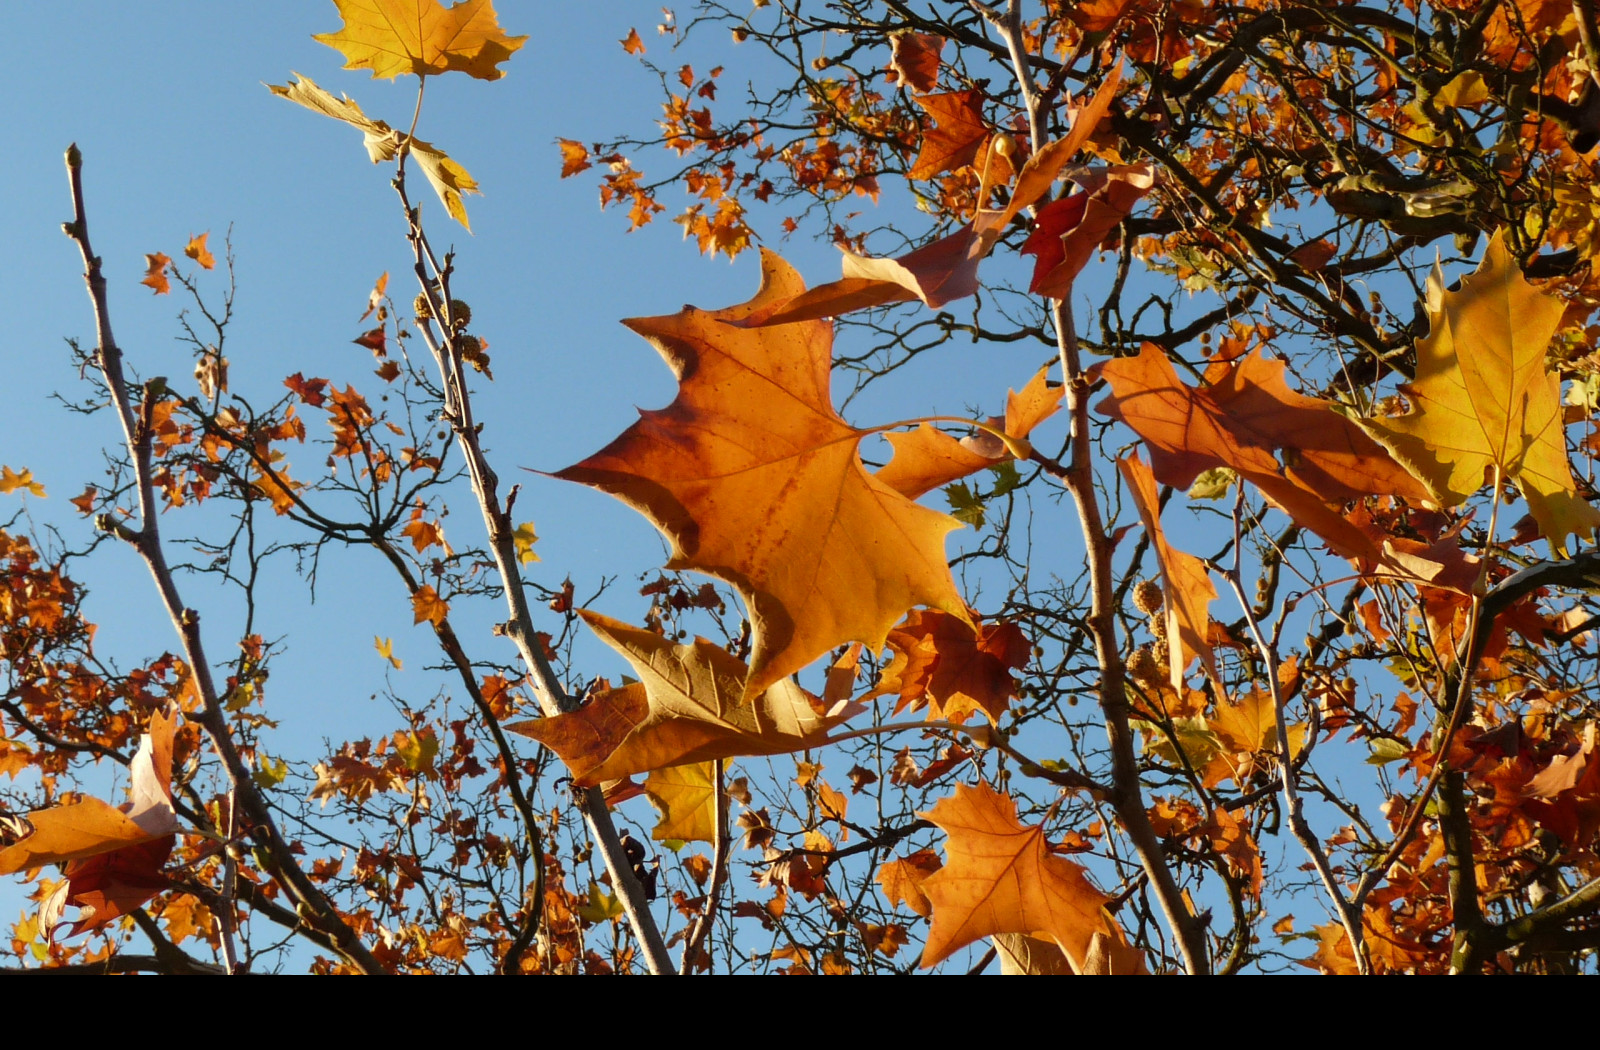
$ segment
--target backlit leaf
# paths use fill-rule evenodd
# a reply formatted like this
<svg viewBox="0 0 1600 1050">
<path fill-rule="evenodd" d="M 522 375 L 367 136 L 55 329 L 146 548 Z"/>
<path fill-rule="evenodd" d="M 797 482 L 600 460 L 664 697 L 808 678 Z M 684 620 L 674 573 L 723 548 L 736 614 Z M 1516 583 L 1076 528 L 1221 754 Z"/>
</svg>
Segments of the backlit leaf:
<svg viewBox="0 0 1600 1050">
<path fill-rule="evenodd" d="M 352 126 L 363 132 L 364 144 L 373 163 L 391 160 L 399 154 L 402 144 L 430 183 L 451 216 L 471 230 L 461 195 L 480 192 L 477 183 L 461 166 L 442 151 L 427 142 L 413 138 L 408 140 L 384 121 L 367 118 L 357 103 L 343 95 L 336 98 L 307 78 L 295 74 L 295 80 L 286 86 L 267 85 L 272 93 Z M 155 256 L 147 256 L 154 264 Z"/>
<path fill-rule="evenodd" d="M 1430 313 L 1430 334 L 1417 344 L 1416 379 L 1404 389 L 1414 409 L 1406 416 L 1362 420 L 1363 425 L 1424 480 L 1435 499 L 1450 507 L 1461 503 L 1483 487 L 1493 467 L 1517 484 L 1550 546 L 1562 551 L 1567 535 L 1589 536 L 1600 521 L 1600 512 L 1576 494 L 1566 449 L 1559 378 L 1545 367 L 1546 350 L 1561 321 L 1565 303 L 1530 286 L 1510 256 L 1501 231 L 1491 241 L 1478 271 L 1463 280 L 1459 291 L 1444 291 Z"/>
<path fill-rule="evenodd" d="M 437 0 L 333 0 L 345 24 L 337 33 L 314 35 L 314 39 L 340 51 L 346 57 L 346 69 L 369 68 L 375 78 L 394 78 L 405 74 L 424 76 L 458 70 L 478 79 L 497 80 L 505 73 L 496 67 L 522 46 L 528 36 L 509 37 L 502 31 L 490 0 L 461 0 L 447 9 Z"/>
<path fill-rule="evenodd" d="M 147 270 L 140 283 L 152 288 L 154 293 L 158 295 L 170 293 L 170 284 L 165 272 L 172 261 L 167 255 L 159 253 L 146 253 Z"/>
<path fill-rule="evenodd" d="M 206 232 L 199 235 L 191 237 L 184 250 L 184 254 L 206 270 L 214 269 L 215 265 L 214 257 L 207 247 L 207 239 L 210 233 Z"/>
<path fill-rule="evenodd" d="M 655 345 L 681 381 L 677 398 L 667 409 L 650 411 L 602 451 L 556 475 L 609 491 L 645 514 L 674 543 L 669 568 L 701 571 L 734 583 L 750 608 L 754 632 L 748 698 L 849 640 L 882 649 L 888 630 L 914 605 L 927 605 L 966 615 L 945 560 L 944 537 L 958 523 L 903 497 L 864 471 L 857 447 L 865 433 L 848 425 L 834 410 L 830 399 L 831 326 L 817 321 L 750 330 L 729 324 L 797 294 L 804 288 L 794 269 L 773 253 L 763 252 L 763 287 L 749 303 L 709 313 L 689 306 L 675 315 L 624 322 Z"/>
<path fill-rule="evenodd" d="M 512 724 L 506 728 L 540 741 L 556 751 L 581 787 L 675 765 L 736 756 L 785 753 L 821 745 L 828 729 L 861 710 L 859 705 L 840 705 L 829 711 L 787 677 L 776 681 L 762 694 L 745 699 L 746 665 L 720 647 L 701 638 L 686 646 L 593 612 L 579 612 L 595 634 L 625 657 L 641 680 L 605 692 L 577 710 L 553 717 Z"/>
<path fill-rule="evenodd" d="M 1334 411 L 1331 403 L 1297 394 L 1286 385 L 1284 365 L 1256 353 L 1239 362 L 1215 361 L 1207 370 L 1205 387 L 1194 388 L 1182 383 L 1162 350 L 1147 343 L 1137 357 L 1119 358 L 1099 366 L 1099 374 L 1109 382 L 1113 393 L 1096 410 L 1126 423 L 1148 444 L 1154 477 L 1162 483 L 1185 489 L 1207 470 L 1227 466 L 1256 486 L 1272 503 L 1320 536 L 1339 554 L 1378 560 L 1383 556 L 1371 539 L 1344 516 L 1337 504 L 1371 494 L 1398 495 L 1417 500 L 1428 498 L 1427 489 L 1354 423 Z M 1279 459 L 1277 451 L 1293 450 Z"/>
<path fill-rule="evenodd" d="M 1122 941 L 1122 933 L 1103 907 L 1111 899 L 1094 887 L 1083 867 L 1052 852 L 1042 827 L 1026 827 L 1017 822 L 1015 802 L 982 783 L 975 787 L 958 784 L 955 794 L 921 815 L 947 832 L 946 864 L 922 885 L 933 906 L 933 918 L 921 964 L 930 967 L 972 941 L 1002 933 L 1021 933 L 1052 938 L 1080 972 L 1087 960 L 1092 939 L 1098 932 Z"/>
<path fill-rule="evenodd" d="M 46 495 L 44 487 L 34 479 L 31 469 L 25 468 L 18 473 L 8 466 L 0 466 L 0 494 L 10 494 L 20 490 L 43 499 Z"/>
<path fill-rule="evenodd" d="M 1194 658 L 1200 658 L 1207 674 L 1214 681 L 1220 681 L 1211 647 L 1207 640 L 1208 606 L 1218 596 L 1208 571 L 1199 558 L 1171 547 L 1161 526 L 1159 498 L 1155 480 L 1148 467 L 1136 455 L 1118 461 L 1118 466 L 1126 480 L 1158 561 L 1164 600 L 1161 614 L 1167 619 L 1166 641 L 1168 645 L 1172 684 L 1176 690 L 1183 690 L 1185 671 Z"/>
</svg>

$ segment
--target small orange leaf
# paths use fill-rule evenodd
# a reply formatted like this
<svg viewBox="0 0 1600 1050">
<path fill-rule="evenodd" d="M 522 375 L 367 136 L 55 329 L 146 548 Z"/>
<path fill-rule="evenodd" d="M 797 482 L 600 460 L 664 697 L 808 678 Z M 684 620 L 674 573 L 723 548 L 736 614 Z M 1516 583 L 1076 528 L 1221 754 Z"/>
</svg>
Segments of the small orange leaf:
<svg viewBox="0 0 1600 1050">
<path fill-rule="evenodd" d="M 916 430 L 909 432 L 894 432 L 884 435 L 894 450 L 892 459 L 875 474 L 879 481 L 910 499 L 916 499 L 937 488 L 1003 461 L 1004 455 L 986 455 L 971 448 L 928 423 L 922 423 Z"/>
<path fill-rule="evenodd" d="M 936 853 L 931 850 L 921 850 L 903 859 L 886 862 L 880 867 L 877 879 L 883 889 L 884 894 L 891 906 L 904 902 L 914 913 L 928 918 L 933 912 L 933 906 L 923 890 L 924 883 L 943 866 Z"/>
<path fill-rule="evenodd" d="M 206 232 L 199 235 L 191 237 L 184 250 L 184 254 L 206 270 L 212 270 L 216 266 L 214 257 L 207 247 L 207 239 L 210 233 Z"/>
<path fill-rule="evenodd" d="M 946 613 L 929 610 L 915 610 L 889 635 L 888 643 L 895 657 L 882 674 L 878 692 L 899 695 L 896 712 L 915 711 L 926 705 L 929 719 L 962 722 L 980 708 L 995 722 L 1003 714 L 1018 685 L 1010 672 L 1026 666 L 1032 649 L 1017 625 L 1009 623 L 985 625 L 976 633 L 972 626 Z"/>
<path fill-rule="evenodd" d="M 141 283 L 152 288 L 155 295 L 170 294 L 170 284 L 165 272 L 172 261 L 167 255 L 159 253 L 146 253 L 147 271 Z"/>
<path fill-rule="evenodd" d="M 558 140 L 562 158 L 561 178 L 567 178 L 591 167 L 588 151 L 579 141 L 562 138 Z"/>
<path fill-rule="evenodd" d="M 629 54 L 642 54 L 646 51 L 645 46 L 635 28 L 630 28 L 629 35 L 620 42 L 624 50 Z"/>
<path fill-rule="evenodd" d="M 433 585 L 423 585 L 412 596 L 414 616 L 414 625 L 426 621 L 438 626 L 443 622 L 449 611 L 448 603 L 440 599 Z"/>
<path fill-rule="evenodd" d="M 890 68 L 897 80 L 918 94 L 925 94 L 934 90 L 937 85 L 941 50 L 946 40 L 941 36 L 908 32 L 892 34 Z"/>
<path fill-rule="evenodd" d="M 385 295 L 389 276 L 386 270 L 377 280 L 369 295 L 367 306 L 360 318 L 358 318 L 358 324 L 379 309 Z"/>
</svg>

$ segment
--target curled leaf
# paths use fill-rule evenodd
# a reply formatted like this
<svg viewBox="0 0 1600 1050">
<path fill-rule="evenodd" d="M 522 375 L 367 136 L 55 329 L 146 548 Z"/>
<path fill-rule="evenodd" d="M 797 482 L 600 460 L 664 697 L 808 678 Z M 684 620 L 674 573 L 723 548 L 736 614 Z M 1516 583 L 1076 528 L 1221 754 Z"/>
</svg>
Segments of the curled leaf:
<svg viewBox="0 0 1600 1050">
<path fill-rule="evenodd" d="M 364 144 L 371 160 L 376 163 L 395 158 L 403 148 L 414 160 L 452 217 L 471 230 L 461 195 L 480 192 L 476 181 L 456 162 L 441 150 L 427 142 L 413 138 L 408 140 L 384 121 L 368 118 L 356 102 L 342 95 L 337 98 L 307 78 L 294 74 L 295 79 L 287 86 L 268 85 L 270 92 L 314 111 L 346 123 L 362 131 Z"/>
</svg>

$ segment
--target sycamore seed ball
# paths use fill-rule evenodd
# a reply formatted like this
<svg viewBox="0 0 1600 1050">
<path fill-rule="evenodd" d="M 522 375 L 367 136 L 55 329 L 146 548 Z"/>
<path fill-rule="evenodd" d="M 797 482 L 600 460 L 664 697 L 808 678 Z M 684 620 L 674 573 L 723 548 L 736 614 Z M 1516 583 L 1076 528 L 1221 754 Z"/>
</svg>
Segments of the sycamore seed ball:
<svg viewBox="0 0 1600 1050">
<path fill-rule="evenodd" d="M 1147 616 L 1153 615 L 1160 610 L 1163 604 L 1163 593 L 1160 585 L 1154 580 L 1146 579 L 1137 584 L 1133 592 L 1133 603 L 1136 609 Z"/>
</svg>

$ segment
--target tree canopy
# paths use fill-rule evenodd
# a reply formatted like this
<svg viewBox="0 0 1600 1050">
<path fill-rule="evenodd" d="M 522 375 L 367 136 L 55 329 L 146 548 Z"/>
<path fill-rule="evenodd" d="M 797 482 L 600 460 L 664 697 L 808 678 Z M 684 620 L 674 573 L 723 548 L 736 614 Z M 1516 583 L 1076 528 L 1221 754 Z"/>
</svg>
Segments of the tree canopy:
<svg viewBox="0 0 1600 1050">
<path fill-rule="evenodd" d="M 87 427 L 112 420 L 111 472 L 78 495 L 79 534 L 6 526 L 0 610 L 0 871 L 28 879 L 40 904 L 12 932 L 19 968 L 226 973 L 304 965 L 319 972 L 1237 973 L 1305 967 L 1326 973 L 1592 972 L 1600 943 L 1595 441 L 1600 32 L 1590 0 L 1310 5 L 1216 2 L 705 4 L 617 34 L 663 100 L 632 129 L 576 129 L 551 147 L 549 176 L 593 185 L 627 231 L 670 219 L 697 250 L 750 271 L 750 298 L 623 322 L 658 353 L 677 391 L 583 459 L 523 488 L 475 395 L 507 368 L 467 271 L 471 241 L 447 250 L 479 185 L 427 123 L 428 104 L 458 81 L 514 75 L 521 45 L 487 0 L 336 0 L 344 27 L 315 37 L 376 78 L 417 77 L 416 115 L 402 128 L 298 74 L 271 92 L 358 131 L 371 161 L 390 165 L 406 252 L 372 288 L 354 340 L 372 354 L 377 375 L 289 376 L 273 390 L 229 386 L 233 260 L 202 234 L 146 259 L 146 286 L 191 301 L 179 324 L 195 377 L 146 379 L 115 340 L 85 155 L 68 149 L 72 240 L 83 262 L 96 336 L 73 346 Z M 355 548 L 374 555 L 437 644 L 432 678 L 409 679 L 383 636 L 395 723 L 297 755 L 271 752 L 273 629 L 254 622 L 256 581 L 291 556 L 307 576 Z M 544 487 L 568 482 L 609 492 L 660 531 L 667 553 L 634 595 L 606 580 L 533 581 Z M 106 659 L 77 581 L 129 551 L 143 561 L 172 626 L 170 649 L 129 665 Z M 872 417 L 881 393 L 979 354 L 991 365 L 918 415 Z M 206 629 L 195 571 L 218 574 L 252 614 L 239 638 Z M 838 245 L 839 273 L 803 272 L 783 256 L 806 237 Z M 44 495 L 28 469 L 5 466 L 0 493 Z M 126 792 L 93 789 L 106 765 L 125 767 Z"/>
</svg>

